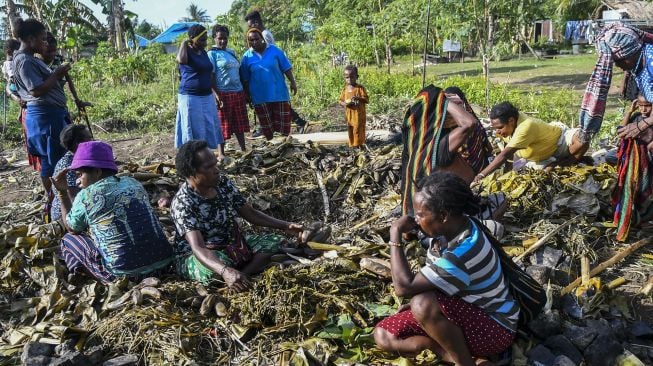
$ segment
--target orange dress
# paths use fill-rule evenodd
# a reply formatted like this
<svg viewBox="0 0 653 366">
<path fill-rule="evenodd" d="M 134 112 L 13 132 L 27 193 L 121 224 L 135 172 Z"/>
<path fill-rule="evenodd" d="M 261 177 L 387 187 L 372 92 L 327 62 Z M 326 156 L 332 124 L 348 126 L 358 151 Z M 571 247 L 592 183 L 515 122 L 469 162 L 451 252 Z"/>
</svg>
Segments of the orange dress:
<svg viewBox="0 0 653 366">
<path fill-rule="evenodd" d="M 346 86 L 341 93 L 340 98 L 340 102 L 348 102 L 355 96 L 359 98 L 359 104 L 355 106 L 345 106 L 345 116 L 348 126 L 349 142 L 349 146 L 356 147 L 363 145 L 365 141 L 366 105 L 368 102 L 368 95 L 363 85 L 357 84 L 350 92 Z"/>
</svg>

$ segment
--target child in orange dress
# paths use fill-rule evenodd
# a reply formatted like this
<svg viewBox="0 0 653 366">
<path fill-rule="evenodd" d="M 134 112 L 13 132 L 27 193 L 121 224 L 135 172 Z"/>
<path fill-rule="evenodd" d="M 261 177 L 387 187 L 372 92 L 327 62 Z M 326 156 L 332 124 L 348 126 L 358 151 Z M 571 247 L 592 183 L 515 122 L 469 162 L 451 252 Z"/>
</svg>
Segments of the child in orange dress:
<svg viewBox="0 0 653 366">
<path fill-rule="evenodd" d="M 353 65 L 347 65 L 344 70 L 344 77 L 346 85 L 340 95 L 339 104 L 345 108 L 345 117 L 348 125 L 349 143 L 349 147 L 359 147 L 365 144 L 366 105 L 368 102 L 368 96 L 365 88 L 361 85 L 357 83 L 358 75 L 357 67 Z"/>
</svg>

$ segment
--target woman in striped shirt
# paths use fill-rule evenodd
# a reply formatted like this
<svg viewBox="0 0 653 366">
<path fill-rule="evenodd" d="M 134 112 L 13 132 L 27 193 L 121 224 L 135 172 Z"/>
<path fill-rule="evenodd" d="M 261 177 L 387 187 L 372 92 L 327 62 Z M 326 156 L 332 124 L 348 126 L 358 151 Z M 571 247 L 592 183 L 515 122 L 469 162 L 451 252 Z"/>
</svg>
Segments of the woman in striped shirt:
<svg viewBox="0 0 653 366">
<path fill-rule="evenodd" d="M 498 255 L 483 231 L 468 217 L 479 211 L 478 201 L 465 181 L 452 173 L 438 171 L 419 181 L 413 200 L 414 217 L 405 215 L 393 223 L 390 233 L 391 262 L 393 285 L 398 296 L 411 297 L 410 303 L 401 307 L 398 313 L 378 323 L 374 333 L 375 340 L 380 349 L 407 354 L 415 354 L 430 348 L 446 361 L 461 365 L 475 365 L 475 359 L 484 359 L 505 351 L 512 343 L 515 335 L 519 313 L 519 306 L 510 293 L 508 284 L 502 272 Z M 411 271 L 401 244 L 402 235 L 419 229 L 427 236 L 434 238 L 428 250 L 426 265 L 416 274 Z"/>
</svg>

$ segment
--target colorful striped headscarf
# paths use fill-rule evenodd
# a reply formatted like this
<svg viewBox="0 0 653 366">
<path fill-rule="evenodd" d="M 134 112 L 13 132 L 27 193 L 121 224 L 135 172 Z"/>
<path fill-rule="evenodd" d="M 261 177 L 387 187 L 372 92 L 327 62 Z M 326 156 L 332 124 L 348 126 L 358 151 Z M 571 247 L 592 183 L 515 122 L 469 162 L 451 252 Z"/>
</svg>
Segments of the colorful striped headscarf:
<svg viewBox="0 0 653 366">
<path fill-rule="evenodd" d="M 424 176 L 429 176 L 436 167 L 437 155 L 437 144 L 440 138 L 440 133 L 445 120 L 447 99 L 441 88 L 430 85 L 420 91 L 407 111 L 402 126 L 402 136 L 404 147 L 402 154 L 401 186 L 402 204 L 402 213 L 413 215 L 412 199 L 415 192 L 415 183 Z"/>
<path fill-rule="evenodd" d="M 582 101 L 580 118 L 581 142 L 588 143 L 591 139 L 600 129 L 604 115 L 608 91 L 610 86 L 614 61 L 624 60 L 640 52 L 644 43 L 653 43 L 653 35 L 649 34 L 638 29 L 620 22 L 613 22 L 603 28 L 596 38 L 596 47 L 599 57 L 587 85 Z"/>
</svg>

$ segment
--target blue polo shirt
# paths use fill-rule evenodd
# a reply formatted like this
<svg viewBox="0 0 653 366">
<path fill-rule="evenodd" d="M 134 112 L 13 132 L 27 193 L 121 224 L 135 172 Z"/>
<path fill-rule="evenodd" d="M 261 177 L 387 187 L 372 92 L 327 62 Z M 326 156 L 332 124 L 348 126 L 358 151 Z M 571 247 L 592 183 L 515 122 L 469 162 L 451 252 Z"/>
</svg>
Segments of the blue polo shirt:
<svg viewBox="0 0 653 366">
<path fill-rule="evenodd" d="M 224 50 L 216 48 L 211 48 L 208 55 L 213 67 L 216 80 L 217 89 L 222 92 L 239 92 L 243 90 L 243 87 L 240 79 L 239 68 L 240 64 L 233 50 L 228 48 Z"/>
<path fill-rule="evenodd" d="M 251 48 L 243 55 L 241 62 L 240 70 L 241 80 L 248 83 L 249 93 L 254 105 L 272 102 L 282 102 L 289 101 L 290 97 L 284 73 L 292 68 L 292 65 L 283 51 L 276 46 L 268 44 L 266 49 L 260 54 L 256 52 Z"/>
<path fill-rule="evenodd" d="M 211 83 L 213 68 L 205 50 L 201 50 L 200 54 L 198 54 L 189 46 L 187 63 L 178 65 L 181 77 L 178 94 L 187 95 L 205 96 L 211 94 Z"/>
</svg>

